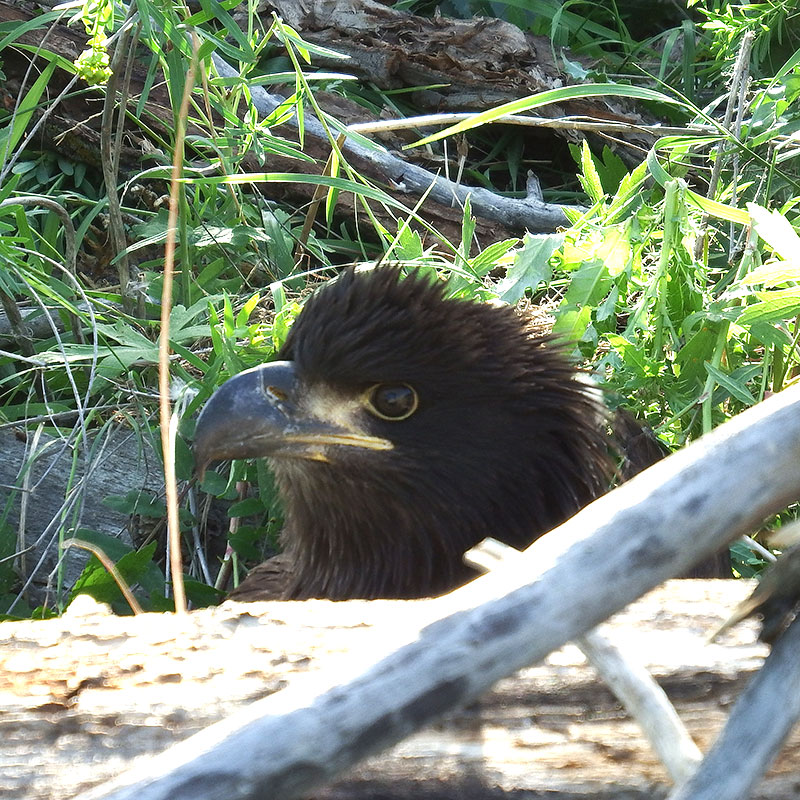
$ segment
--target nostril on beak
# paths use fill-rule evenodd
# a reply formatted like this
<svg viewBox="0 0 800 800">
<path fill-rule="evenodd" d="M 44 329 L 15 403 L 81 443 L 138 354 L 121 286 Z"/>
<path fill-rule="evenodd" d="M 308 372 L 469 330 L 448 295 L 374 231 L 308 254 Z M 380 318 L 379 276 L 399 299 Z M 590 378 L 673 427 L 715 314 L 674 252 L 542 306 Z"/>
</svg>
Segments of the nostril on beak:
<svg viewBox="0 0 800 800">
<path fill-rule="evenodd" d="M 279 388 L 272 385 L 266 386 L 266 394 L 271 398 L 275 400 L 283 402 L 287 400 L 288 396 L 286 392 Z"/>
</svg>

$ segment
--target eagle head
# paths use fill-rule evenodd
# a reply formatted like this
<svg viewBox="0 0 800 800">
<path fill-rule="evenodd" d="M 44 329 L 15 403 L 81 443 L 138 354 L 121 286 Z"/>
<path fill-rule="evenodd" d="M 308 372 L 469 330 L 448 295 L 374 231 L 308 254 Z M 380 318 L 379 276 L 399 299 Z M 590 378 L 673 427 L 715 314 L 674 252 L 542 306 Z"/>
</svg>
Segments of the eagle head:
<svg viewBox="0 0 800 800">
<path fill-rule="evenodd" d="M 463 553 L 489 535 L 521 549 L 608 489 L 612 473 L 603 403 L 575 369 L 561 344 L 549 336 L 536 335 L 513 308 L 447 297 L 446 284 L 415 272 L 404 278 L 397 267 L 380 267 L 367 272 L 348 267 L 307 300 L 276 360 L 234 376 L 212 396 L 199 417 L 194 444 L 201 465 L 218 458 L 268 458 L 286 514 L 282 540 L 291 569 L 284 596 L 332 598 L 417 597 L 442 593 L 466 581 L 473 573 L 462 563 Z"/>
</svg>

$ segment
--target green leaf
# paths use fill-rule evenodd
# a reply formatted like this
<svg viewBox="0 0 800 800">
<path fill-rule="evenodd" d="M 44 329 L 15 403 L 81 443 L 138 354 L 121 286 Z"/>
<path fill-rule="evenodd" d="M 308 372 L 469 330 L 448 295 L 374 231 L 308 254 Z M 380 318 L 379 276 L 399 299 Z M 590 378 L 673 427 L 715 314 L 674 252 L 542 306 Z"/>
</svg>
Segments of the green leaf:
<svg viewBox="0 0 800 800">
<path fill-rule="evenodd" d="M 748 203 L 747 208 L 752 220 L 753 227 L 757 234 L 780 256 L 784 259 L 796 258 L 800 250 L 800 239 L 788 220 L 776 210 L 770 211 L 754 203 Z"/>
<path fill-rule="evenodd" d="M 686 343 L 676 354 L 675 361 L 680 368 L 680 376 L 683 381 L 687 381 L 693 384 L 700 381 L 705 381 L 705 362 L 711 360 L 715 348 L 718 334 L 719 323 L 706 322 Z"/>
<path fill-rule="evenodd" d="M 157 359 L 158 350 L 157 344 L 149 339 L 130 324 L 122 320 L 118 320 L 112 324 L 98 323 L 96 327 L 99 332 L 109 339 L 120 344 L 141 350 L 152 349 Z"/>
<path fill-rule="evenodd" d="M 4 158 L 14 151 L 20 142 L 27 128 L 44 92 L 46 91 L 56 67 L 55 61 L 49 61 L 31 87 L 19 101 L 16 111 L 12 118 L 12 122 L 0 131 L 0 153 L 4 153 Z"/>
<path fill-rule="evenodd" d="M 607 266 L 599 257 L 583 264 L 578 270 L 574 272 L 572 280 L 565 296 L 564 304 L 576 306 L 596 306 L 608 293 L 612 285 Z"/>
<path fill-rule="evenodd" d="M 225 593 L 205 583 L 184 575 L 183 580 L 187 598 L 195 609 L 219 604 L 225 597 Z"/>
<path fill-rule="evenodd" d="M 286 289 L 280 281 L 277 281 L 270 283 L 269 290 L 273 300 L 273 304 L 276 314 L 280 314 L 287 304 Z"/>
<path fill-rule="evenodd" d="M 714 217 L 739 224 L 746 225 L 750 224 L 750 215 L 745 211 L 713 200 L 702 196 L 690 189 L 686 189 L 684 195 L 687 203 Z M 665 187 L 667 183 L 674 178 L 659 164 L 657 153 L 658 149 L 675 143 L 677 137 L 662 137 L 655 144 L 646 157 L 646 163 L 651 174 L 660 186 Z M 696 144 L 701 144 L 699 137 L 694 139 Z M 716 141 L 716 137 L 712 137 L 712 141 Z"/>
<path fill-rule="evenodd" d="M 307 62 L 310 63 L 310 54 L 318 55 L 325 58 L 345 60 L 350 58 L 350 56 L 304 40 L 297 31 L 285 23 L 281 23 L 277 29 L 279 33 L 283 35 L 285 39 L 292 42 Z"/>
<path fill-rule="evenodd" d="M 626 367 L 641 379 L 651 378 L 658 374 L 658 364 L 653 362 L 648 358 L 644 349 L 638 343 L 634 343 L 617 334 L 607 334 L 606 338 L 612 348 L 620 354 Z"/>
<path fill-rule="evenodd" d="M 261 499 L 256 497 L 250 497 L 242 500 L 232 505 L 228 511 L 229 517 L 240 517 L 256 515 L 265 513 L 266 509 Z"/>
<path fill-rule="evenodd" d="M 166 505 L 165 501 L 142 490 L 132 490 L 123 495 L 111 495 L 103 498 L 102 504 L 120 513 L 128 515 L 138 515 L 153 518 L 163 518 L 166 514 Z"/>
<path fill-rule="evenodd" d="M 791 338 L 786 332 L 772 324 L 767 322 L 754 322 L 749 327 L 749 331 L 750 335 L 763 344 L 771 346 L 780 347 L 788 346 L 791 342 Z"/>
<path fill-rule="evenodd" d="M 220 3 L 215 0 L 200 0 L 200 5 L 209 20 L 215 20 L 221 24 L 226 36 L 232 38 L 238 46 L 238 50 L 231 47 L 227 48 L 227 54 L 240 61 L 251 63 L 255 61 L 256 57 L 245 34 L 226 10 L 226 4 Z M 218 45 L 225 44 L 223 39 L 215 39 Z M 187 20 L 185 24 L 188 26 L 196 24 Z"/>
<path fill-rule="evenodd" d="M 752 578 L 757 576 L 763 571 L 764 563 L 748 546 L 738 540 L 730 546 L 732 561 L 737 572 L 744 578 Z"/>
<path fill-rule="evenodd" d="M 235 334 L 235 323 L 232 304 L 229 297 L 226 295 L 223 301 L 223 329 L 224 335 L 228 338 L 232 338 Z"/>
<path fill-rule="evenodd" d="M 103 551 L 112 561 L 116 562 L 133 550 L 131 546 L 118 537 L 111 534 L 84 528 L 77 528 L 74 532 L 74 538 L 88 542 L 95 545 Z"/>
<path fill-rule="evenodd" d="M 262 223 L 270 241 L 267 246 L 267 250 L 273 274 L 282 279 L 291 276 L 295 271 L 294 256 L 293 252 L 294 244 L 290 231 L 289 218 L 281 211 L 267 211 L 262 214 Z"/>
<path fill-rule="evenodd" d="M 471 249 L 473 244 L 473 238 L 476 226 L 476 222 L 471 213 L 471 201 L 468 195 L 465 201 L 462 216 L 462 221 L 461 242 L 459 246 L 458 251 L 465 263 L 469 261 Z"/>
<path fill-rule="evenodd" d="M 503 240 L 490 244 L 479 254 L 470 261 L 471 270 L 474 274 L 482 277 L 499 265 L 502 260 L 508 260 L 508 254 L 511 249 L 519 244 L 519 239 L 514 238 Z"/>
<path fill-rule="evenodd" d="M 740 325 L 747 325 L 756 322 L 765 322 L 789 319 L 800 313 L 800 286 L 789 289 L 755 293 L 760 301 L 746 307 L 738 319 Z"/>
<path fill-rule="evenodd" d="M 131 613 L 130 609 L 114 579 L 93 555 L 76 582 L 71 594 L 71 600 L 81 594 L 88 594 L 99 602 L 110 603 L 118 613 Z M 129 587 L 139 583 L 147 592 L 160 585 L 163 589 L 163 577 L 152 559 L 158 543 L 154 541 L 137 551 L 129 552 L 116 562 L 116 568 Z"/>
<path fill-rule="evenodd" d="M 631 172 L 623 177 L 609 207 L 609 213 L 616 212 L 617 208 L 620 207 L 630 200 L 632 194 L 638 190 L 647 175 L 647 163 L 645 160 Z"/>
<path fill-rule="evenodd" d="M 596 169 L 602 184 L 603 189 L 606 194 L 612 196 L 620 189 L 624 180 L 630 177 L 625 164 L 619 156 L 605 144 L 600 158 L 595 157 L 594 160 Z"/>
<path fill-rule="evenodd" d="M 632 255 L 629 236 L 629 226 L 627 222 L 620 225 L 613 225 L 604 229 L 603 241 L 598 246 L 595 251 L 595 255 L 605 266 L 610 277 L 617 277 L 628 267 Z"/>
<path fill-rule="evenodd" d="M 800 262 L 795 261 L 774 261 L 761 265 L 750 272 L 739 282 L 743 285 L 762 285 L 766 288 L 771 288 L 789 282 L 800 282 Z"/>
<path fill-rule="evenodd" d="M 597 322 L 602 322 L 610 319 L 615 318 L 616 307 L 619 297 L 619 289 L 614 285 L 605 300 L 597 307 L 595 315 Z"/>
<path fill-rule="evenodd" d="M 755 405 L 756 399 L 743 383 L 735 380 L 730 376 L 708 362 L 704 364 L 706 371 L 719 385 L 723 387 L 733 396 L 748 406 Z"/>
<path fill-rule="evenodd" d="M 199 286 L 208 287 L 221 275 L 224 273 L 228 266 L 228 264 L 224 258 L 220 257 L 213 260 L 203 268 L 197 276 L 196 281 Z M 205 298 L 207 303 L 210 298 Z"/>
<path fill-rule="evenodd" d="M 178 480 L 190 480 L 194 473 L 194 456 L 192 451 L 187 443 L 180 435 L 175 442 L 175 467 Z"/>
<path fill-rule="evenodd" d="M 248 299 L 236 317 L 236 327 L 243 327 L 248 323 L 250 316 L 260 301 L 260 294 L 257 292 Z"/>
<path fill-rule="evenodd" d="M 217 472 L 213 470 L 206 470 L 202 481 L 200 485 L 202 490 L 208 494 L 218 496 L 222 494 L 226 491 L 228 485 L 228 481 L 227 477 L 221 475 Z"/>
<path fill-rule="evenodd" d="M 600 177 L 587 141 L 583 140 L 581 147 L 580 166 L 581 164 L 581 174 L 579 177 L 581 184 L 592 202 L 597 203 L 601 201 L 605 194 Z"/>
<path fill-rule="evenodd" d="M 222 226 L 204 225 L 194 229 L 191 233 L 190 240 L 198 250 L 225 245 L 229 245 L 235 249 L 244 251 L 252 241 L 263 242 L 269 242 L 269 237 L 264 231 L 245 225 Z"/>
<path fill-rule="evenodd" d="M 570 306 L 559 312 L 556 322 L 553 327 L 553 334 L 560 337 L 573 342 L 578 342 L 584 337 L 591 323 L 591 308 L 587 306 L 581 308 Z"/>
<path fill-rule="evenodd" d="M 553 103 L 559 103 L 579 98 L 616 96 L 629 97 L 674 105 L 684 105 L 681 101 L 672 98 L 662 93 L 645 88 L 612 83 L 600 83 L 571 86 L 550 90 L 503 104 L 492 109 L 476 114 L 472 117 L 404 147 L 404 149 L 421 146 L 494 121 L 504 116 L 517 114 Z"/>
<path fill-rule="evenodd" d="M 388 207 L 397 208 L 406 214 L 412 214 L 411 210 L 402 203 L 380 189 L 356 181 L 328 176 L 299 173 L 242 173 L 232 175 L 194 178 L 183 178 L 179 180 L 187 183 L 203 186 L 230 185 L 238 185 L 256 183 L 283 183 L 302 184 L 331 187 L 382 203 Z"/>
<path fill-rule="evenodd" d="M 395 252 L 395 257 L 401 261 L 414 261 L 423 257 L 424 253 L 424 248 L 421 236 L 416 230 L 412 229 L 409 225 L 405 224 L 401 229 L 396 237 Z"/>
<path fill-rule="evenodd" d="M 27 20 L 13 19 L 13 21 L 7 22 L 0 25 L 0 33 L 8 32 L 0 41 L 0 51 L 2 51 L 12 43 L 31 31 L 41 28 L 47 27 L 59 21 L 63 16 L 63 10 L 47 12 L 33 17 Z"/>
<path fill-rule="evenodd" d="M 543 283 L 548 283 L 552 277 L 552 268 L 549 262 L 554 253 L 564 244 L 564 234 L 540 234 L 538 235 L 526 235 L 523 246 L 517 253 L 513 264 L 507 270 L 506 277 L 499 282 L 497 289 L 499 298 L 505 302 L 513 304 L 523 297 L 527 290 L 535 291 Z"/>
<path fill-rule="evenodd" d="M 188 309 L 180 304 L 173 306 L 170 313 L 170 342 L 190 344 L 208 335 L 208 325 L 204 320 L 208 298 L 203 297 Z M 204 321 L 198 324 L 192 324 L 199 319 Z"/>
<path fill-rule="evenodd" d="M 229 544 L 240 558 L 250 561 L 255 561 L 263 558 L 263 541 L 265 538 L 265 532 L 264 528 L 254 526 L 240 525 L 236 532 L 228 536 Z"/>
</svg>

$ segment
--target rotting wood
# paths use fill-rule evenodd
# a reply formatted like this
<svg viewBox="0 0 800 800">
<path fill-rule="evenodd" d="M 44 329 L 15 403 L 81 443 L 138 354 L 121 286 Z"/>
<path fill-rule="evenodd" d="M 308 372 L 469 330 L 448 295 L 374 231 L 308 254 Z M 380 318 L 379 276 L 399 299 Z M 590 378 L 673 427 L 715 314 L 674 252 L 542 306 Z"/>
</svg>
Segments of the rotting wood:
<svg viewBox="0 0 800 800">
<path fill-rule="evenodd" d="M 95 432 L 85 440 L 79 435 L 58 438 L 44 434 L 39 437 L 9 428 L 0 429 L 0 502 L 11 504 L 7 524 L 13 528 L 18 526 L 21 512 L 24 506 L 24 556 L 23 583 L 27 584 L 26 595 L 33 606 L 54 597 L 55 572 L 59 559 L 63 558 L 62 584 L 69 591 L 85 564 L 89 555 L 80 551 L 59 552 L 58 543 L 60 532 L 72 537 L 81 527 L 116 536 L 130 544 L 129 516 L 106 505 L 104 501 L 110 496 L 136 491 L 156 497 L 163 489 L 163 475 L 160 462 L 148 439 L 135 431 L 117 426 L 104 432 Z"/>
<path fill-rule="evenodd" d="M 90 602 L 61 619 L 0 625 L 0 730 L 4 743 L 0 757 L 0 795 L 25 800 L 62 800 L 124 770 L 134 757 L 157 752 L 258 698 L 316 674 L 322 680 L 346 680 L 348 675 L 385 655 L 431 618 L 431 601 L 309 602 L 299 603 L 230 604 L 193 613 L 184 620 L 169 614 L 119 618 L 105 614 Z M 489 695 L 355 769 L 315 798 L 343 798 L 462 798 L 466 800 L 519 797 L 518 791 L 547 792 L 551 798 L 658 798 L 667 791 L 667 776 L 644 740 L 574 646 L 567 646 L 538 665 L 500 682 Z M 705 751 L 724 721 L 729 705 L 761 663 L 768 648 L 755 641 L 756 624 L 751 621 L 728 633 L 720 643 L 706 644 L 707 637 L 750 590 L 752 581 L 670 581 L 612 619 L 603 630 L 622 647 L 636 651 L 668 693 L 699 746 Z M 784 800 L 800 777 L 800 737 L 795 735 L 754 797 Z"/>
<path fill-rule="evenodd" d="M 461 20 L 440 15 L 425 18 L 373 0 L 260 0 L 257 10 L 265 25 L 272 24 L 273 13 L 299 31 L 310 41 L 348 56 L 347 61 L 320 56 L 319 65 L 360 76 L 385 91 L 412 90 L 415 108 L 433 113 L 470 110 L 481 111 L 529 95 L 561 87 L 571 82 L 558 61 L 549 37 L 531 34 L 504 20 L 481 17 Z M 630 128 L 621 141 L 649 150 L 654 138 L 635 129 L 645 119 L 623 98 L 581 98 L 544 107 L 536 112 L 548 117 L 575 116 L 628 123 Z M 244 26 L 247 18 L 240 8 L 233 16 Z M 573 132 L 565 134 L 571 142 L 579 139 Z M 582 57 L 568 54 L 578 64 Z"/>
<path fill-rule="evenodd" d="M 693 564 L 800 495 L 800 388 L 794 387 L 765 401 L 596 501 L 507 564 L 444 597 L 429 602 L 439 617 L 408 640 L 396 629 L 400 648 L 343 684 L 335 674 L 322 681 L 297 682 L 148 761 L 145 772 L 132 770 L 87 796 L 109 800 L 213 799 L 223 792 L 231 800 L 249 800 L 266 794 L 284 799 L 305 797 L 353 766 L 436 721 L 448 710 L 474 701 L 499 681 L 583 634 L 671 575 L 683 573 Z"/>
<path fill-rule="evenodd" d="M 358 3 L 274 4 L 278 13 L 298 26 L 304 35 L 323 38 L 335 29 L 336 39 L 347 51 L 347 22 L 357 20 L 360 27 L 348 33 L 357 41 L 358 58 L 351 59 L 355 73 L 364 68 L 365 51 L 388 48 L 388 60 L 397 67 L 395 78 L 410 87 L 423 79 L 458 87 L 467 78 L 472 88 L 450 94 L 448 103 L 432 101 L 437 107 L 486 108 L 497 104 L 498 99 L 515 99 L 566 82 L 541 41 L 501 21 L 436 19 L 430 20 L 366 1 Z M 548 206 L 534 197 L 514 200 L 474 187 L 473 211 L 478 241 L 491 242 L 521 234 L 525 229 L 548 231 L 567 220 L 556 206 Z M 380 137 L 393 152 L 379 156 L 354 146 L 351 154 L 355 167 L 410 209 L 435 178 L 441 164 L 421 166 L 404 159 L 424 157 L 424 152 L 400 154 L 400 148 L 411 134 Z M 99 98 L 88 95 L 70 98 L 50 116 L 38 142 L 69 158 L 99 167 Z M 565 113 L 591 119 L 630 123 L 629 133 L 615 133 L 615 139 L 634 142 L 637 162 L 655 138 L 636 129 L 643 117 L 601 98 L 572 101 L 568 107 L 548 106 L 546 114 L 560 117 Z M 464 192 L 456 186 L 435 199 L 429 195 L 421 212 L 427 222 L 452 241 L 461 242 L 462 209 L 452 196 Z M 304 151 L 316 160 L 312 165 L 271 155 L 269 171 L 319 174 L 331 151 L 327 140 L 310 134 L 304 142 Z M 47 34 L 46 46 L 71 61 L 77 56 L 86 41 L 79 30 L 56 24 Z M 22 90 L 29 59 L 10 50 L 3 67 L 7 75 L 3 90 L 7 104 Z M 121 163 L 127 175 L 141 168 L 141 154 L 149 149 L 140 131 L 129 125 L 121 152 Z M 270 197 L 301 207 L 311 200 L 315 186 L 292 183 L 262 186 Z M 363 108 L 343 98 L 320 94 L 321 107 L 348 122 L 372 121 Z M 150 90 L 146 111 L 168 131 L 174 119 L 165 89 L 157 80 Z M 449 48 L 461 47 L 462 55 L 448 52 L 430 60 L 420 59 L 411 30 L 448 43 Z M 0 21 L 25 20 L 31 15 L 8 0 L 0 3 Z M 146 70 L 138 66 L 133 72 L 130 96 L 134 104 L 144 83 Z M 352 196 L 344 192 L 338 198 L 338 214 L 350 218 L 356 205 Z M 545 156 L 554 135 L 575 139 L 575 131 L 539 134 L 544 144 L 536 149 Z M 44 30 L 34 30 L 21 37 L 27 44 L 40 45 Z M 375 214 L 392 229 L 395 223 L 390 215 L 376 205 Z M 364 30 L 386 30 L 387 37 L 365 37 Z M 107 267 L 101 254 L 91 271 L 101 271 Z M 242 166 L 257 173 L 264 167 L 254 161 Z M 63 76 L 54 75 L 53 90 L 60 90 Z M 410 65 L 426 62 L 425 72 L 410 70 Z M 489 86 L 506 87 L 500 98 Z M 270 7 L 261 9 L 267 22 L 271 22 Z M 320 32 L 319 20 L 331 28 Z M 50 6 L 49 0 L 40 0 L 39 5 Z M 408 180 L 396 179 L 405 172 Z"/>
<path fill-rule="evenodd" d="M 612 691 L 625 710 L 635 721 L 666 769 L 672 781 L 677 784 L 685 782 L 696 770 L 702 755 L 681 721 L 665 693 L 633 653 L 624 651 L 615 643 L 595 629 L 574 641 L 601 680 Z M 490 571 L 506 559 L 517 557 L 518 551 L 498 540 L 486 539 L 465 553 L 465 562 L 483 572 Z"/>
<path fill-rule="evenodd" d="M 784 748 L 784 744 L 800 716 L 800 618 L 796 618 L 774 644 L 771 652 L 764 665 L 734 705 L 724 728 L 708 755 L 693 776 L 670 796 L 669 800 L 747 800 L 763 773 Z M 797 796 L 797 789 L 800 784 L 796 784 L 792 796 Z"/>
</svg>

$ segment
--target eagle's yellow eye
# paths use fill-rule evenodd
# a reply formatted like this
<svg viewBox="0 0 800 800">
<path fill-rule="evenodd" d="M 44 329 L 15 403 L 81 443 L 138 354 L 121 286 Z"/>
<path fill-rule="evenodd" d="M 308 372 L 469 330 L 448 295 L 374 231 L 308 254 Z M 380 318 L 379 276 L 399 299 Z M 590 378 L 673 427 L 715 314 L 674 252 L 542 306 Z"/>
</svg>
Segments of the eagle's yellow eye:
<svg viewBox="0 0 800 800">
<path fill-rule="evenodd" d="M 369 411 L 380 418 L 389 421 L 400 421 L 409 418 L 416 410 L 418 406 L 418 397 L 416 392 L 410 385 L 403 383 L 394 384 L 388 383 L 376 384 L 366 393 L 366 404 Z"/>
</svg>

